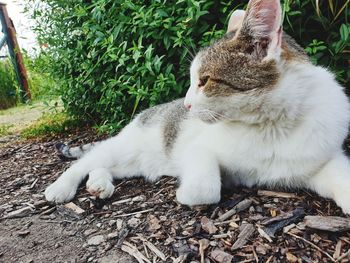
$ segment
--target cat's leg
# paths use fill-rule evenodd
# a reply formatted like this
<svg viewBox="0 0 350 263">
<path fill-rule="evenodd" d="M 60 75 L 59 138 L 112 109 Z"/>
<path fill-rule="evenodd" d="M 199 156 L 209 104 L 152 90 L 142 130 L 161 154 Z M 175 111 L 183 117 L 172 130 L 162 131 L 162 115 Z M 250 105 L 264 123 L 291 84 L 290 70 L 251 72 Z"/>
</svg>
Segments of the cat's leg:
<svg viewBox="0 0 350 263">
<path fill-rule="evenodd" d="M 190 206 L 197 205 L 219 203 L 221 196 L 221 181 L 219 164 L 214 155 L 205 149 L 200 149 L 191 149 L 184 154 L 179 165 L 182 167 L 181 172 L 179 177 L 180 181 L 180 185 L 176 193 L 177 200 L 181 203 Z"/>
<path fill-rule="evenodd" d="M 331 160 L 314 176 L 308 181 L 309 187 L 320 195 L 327 198 L 332 198 L 336 203 L 340 207 L 341 207 L 344 213 L 350 214 L 350 162 L 348 158 L 343 154 L 339 154 Z"/>
<path fill-rule="evenodd" d="M 135 169 L 132 165 L 120 165 L 117 167 L 113 167 L 109 169 L 104 168 L 100 168 L 93 170 L 89 173 L 89 177 L 86 184 L 87 191 L 91 194 L 97 196 L 102 199 L 108 198 L 112 196 L 114 192 L 114 188 L 113 181 L 119 179 L 131 178 L 135 176 L 140 175 L 140 171 Z M 122 169 L 119 168 L 122 167 Z"/>
<path fill-rule="evenodd" d="M 97 168 L 99 169 L 92 170 L 89 174 L 89 178 L 86 184 L 86 188 L 89 193 L 102 199 L 104 199 L 108 198 L 112 196 L 114 192 L 113 177 L 111 173 L 108 169 L 104 168 Z"/>
<path fill-rule="evenodd" d="M 70 201 L 74 196 L 78 187 L 91 171 L 94 176 L 93 170 L 103 168 L 109 169 L 117 164 L 119 159 L 122 161 L 125 155 L 131 155 L 129 152 L 130 148 L 129 145 L 130 140 L 122 134 L 102 142 L 87 153 L 80 159 L 77 161 L 69 168 L 52 184 L 45 190 L 45 196 L 48 201 L 52 201 L 60 203 Z M 95 173 L 102 175 L 100 171 Z"/>
</svg>

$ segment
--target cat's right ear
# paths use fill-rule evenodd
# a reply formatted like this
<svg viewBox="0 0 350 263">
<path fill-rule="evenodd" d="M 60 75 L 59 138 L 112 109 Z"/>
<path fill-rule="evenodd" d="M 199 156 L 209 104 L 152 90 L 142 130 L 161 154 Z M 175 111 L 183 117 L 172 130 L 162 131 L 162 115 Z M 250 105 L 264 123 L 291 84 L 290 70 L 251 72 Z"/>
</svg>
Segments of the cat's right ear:
<svg viewBox="0 0 350 263">
<path fill-rule="evenodd" d="M 237 31 L 241 26 L 245 15 L 245 11 L 243 10 L 236 10 L 231 14 L 228 25 L 227 33 L 234 31 Z"/>
<path fill-rule="evenodd" d="M 282 11 L 280 3 L 280 0 L 249 0 L 248 7 L 240 29 L 240 34 L 246 39 L 250 39 L 255 48 L 255 54 L 258 59 L 262 59 L 265 57 L 276 57 L 280 56 L 282 31 L 281 23 Z"/>
</svg>

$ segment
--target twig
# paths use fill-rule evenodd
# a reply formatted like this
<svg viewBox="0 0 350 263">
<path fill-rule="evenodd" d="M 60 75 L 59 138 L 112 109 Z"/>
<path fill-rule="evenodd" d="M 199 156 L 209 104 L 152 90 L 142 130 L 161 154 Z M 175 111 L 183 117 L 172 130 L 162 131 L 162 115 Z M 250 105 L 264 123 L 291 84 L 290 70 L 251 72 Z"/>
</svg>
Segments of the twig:
<svg viewBox="0 0 350 263">
<path fill-rule="evenodd" d="M 266 262 L 266 263 L 270 263 L 272 260 L 274 255 L 271 255 Z"/>
<path fill-rule="evenodd" d="M 238 218 L 233 218 L 235 219 L 227 220 L 228 221 L 214 222 L 214 224 L 215 226 L 229 224 L 233 222 L 236 222 L 241 220 Z"/>
<path fill-rule="evenodd" d="M 234 207 L 222 215 L 216 220 L 219 221 L 224 221 L 228 219 L 233 216 L 233 215 L 246 209 L 249 208 L 252 202 L 253 201 L 249 199 L 245 199 L 239 203 Z"/>
<path fill-rule="evenodd" d="M 291 198 L 300 199 L 302 198 L 292 193 L 278 192 L 273 191 L 259 190 L 257 194 L 260 196 L 274 197 L 279 198 Z"/>
<path fill-rule="evenodd" d="M 139 263 L 148 262 L 146 263 L 151 263 L 151 261 L 144 256 L 137 248 L 130 243 L 126 241 L 124 241 L 122 246 L 121 247 L 122 250 L 126 252 L 130 255 L 134 257 Z"/>
<path fill-rule="evenodd" d="M 153 208 L 151 209 L 149 209 L 141 211 L 131 213 L 123 214 L 115 216 L 115 218 L 124 217 L 125 217 L 138 214 L 146 213 L 154 210 Z"/>
<path fill-rule="evenodd" d="M 287 234 L 301 240 L 310 245 L 319 251 L 323 254 L 327 256 L 327 257 L 331 259 L 332 262 L 336 262 L 334 258 L 329 254 L 317 246 L 313 243 L 299 236 L 289 232 L 285 233 Z"/>
<path fill-rule="evenodd" d="M 346 257 L 350 255 L 350 248 L 346 253 L 342 254 L 336 261 L 335 259 L 335 262 L 339 262 Z"/>
<path fill-rule="evenodd" d="M 259 260 L 256 252 L 254 248 L 254 246 L 252 246 L 252 250 L 256 263 L 259 263 Z"/>
</svg>

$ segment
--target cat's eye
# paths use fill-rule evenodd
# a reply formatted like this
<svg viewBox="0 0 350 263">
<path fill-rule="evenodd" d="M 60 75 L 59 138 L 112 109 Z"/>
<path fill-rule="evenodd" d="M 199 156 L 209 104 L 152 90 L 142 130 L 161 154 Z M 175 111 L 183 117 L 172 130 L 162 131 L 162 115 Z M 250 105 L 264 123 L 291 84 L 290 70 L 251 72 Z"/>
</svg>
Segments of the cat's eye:
<svg viewBox="0 0 350 263">
<path fill-rule="evenodd" d="M 205 76 L 205 77 L 200 78 L 198 85 L 198 87 L 204 87 L 207 83 L 209 79 L 209 76 Z"/>
</svg>

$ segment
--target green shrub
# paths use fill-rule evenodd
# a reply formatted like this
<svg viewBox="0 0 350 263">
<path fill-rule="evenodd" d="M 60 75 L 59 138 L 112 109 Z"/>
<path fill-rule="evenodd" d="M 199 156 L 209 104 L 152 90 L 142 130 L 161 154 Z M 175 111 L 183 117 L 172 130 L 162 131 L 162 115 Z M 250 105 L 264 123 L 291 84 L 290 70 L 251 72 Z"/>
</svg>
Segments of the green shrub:
<svg viewBox="0 0 350 263">
<path fill-rule="evenodd" d="M 114 129 L 122 127 L 137 111 L 155 104 L 171 100 L 184 94 L 189 85 L 188 69 L 192 53 L 223 35 L 230 12 L 235 9 L 245 7 L 246 1 L 183 0 L 171 1 L 151 0 L 147 1 L 135 0 L 100 0 L 96 1 L 84 0 L 49 0 L 41 4 L 34 0 L 26 0 L 27 9 L 37 21 L 36 30 L 40 42 L 49 46 L 47 51 L 51 58 L 50 71 L 63 82 L 61 93 L 66 108 L 73 114 Z M 302 45 L 306 47 L 314 62 L 328 67 L 335 72 L 339 81 L 348 87 L 350 83 L 349 60 L 349 25 L 347 21 L 350 11 L 344 1 L 292 0 L 285 0 L 283 5 L 285 12 L 284 28 Z M 36 2 L 35 9 L 30 8 Z"/>
<path fill-rule="evenodd" d="M 17 99 L 17 82 L 13 68 L 11 62 L 7 60 L 0 60 L 0 109 L 6 109 L 16 105 Z"/>
<path fill-rule="evenodd" d="M 49 74 L 48 67 L 50 67 L 51 59 L 47 56 L 45 52 L 41 52 L 34 56 L 29 56 L 25 51 L 23 52 L 24 62 L 26 67 L 28 78 L 29 86 L 33 101 L 34 100 L 48 100 L 56 98 L 59 96 L 58 91 L 58 85 L 59 81 L 57 78 L 56 80 Z"/>
</svg>

